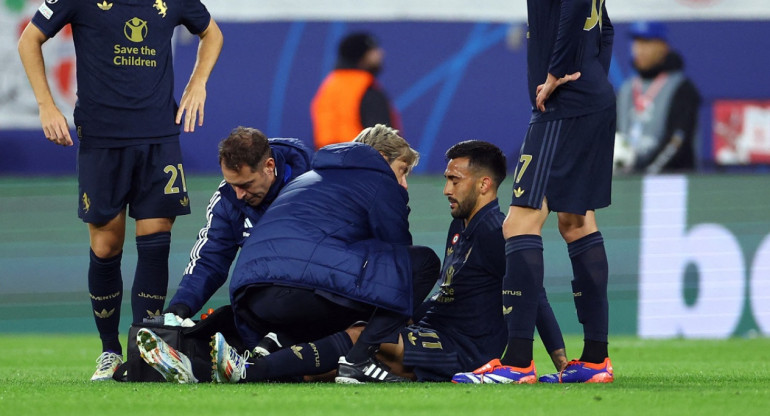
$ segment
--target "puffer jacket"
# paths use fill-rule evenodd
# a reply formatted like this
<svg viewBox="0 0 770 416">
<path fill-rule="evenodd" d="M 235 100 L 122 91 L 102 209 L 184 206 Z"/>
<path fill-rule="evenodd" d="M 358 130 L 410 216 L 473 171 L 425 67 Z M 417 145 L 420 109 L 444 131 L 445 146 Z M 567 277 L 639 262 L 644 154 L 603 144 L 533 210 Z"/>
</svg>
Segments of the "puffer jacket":
<svg viewBox="0 0 770 416">
<path fill-rule="evenodd" d="M 407 248 L 412 244 L 408 221 L 408 193 L 398 183 L 392 170 L 381 154 L 369 145 L 349 142 L 327 146 L 318 151 L 313 161 L 312 170 L 302 175 L 286 186 L 256 226 L 243 246 L 231 278 L 230 293 L 237 316 L 238 303 L 236 295 L 240 289 L 253 285 L 279 285 L 317 290 L 411 316 L 412 302 L 411 264 Z"/>
</svg>

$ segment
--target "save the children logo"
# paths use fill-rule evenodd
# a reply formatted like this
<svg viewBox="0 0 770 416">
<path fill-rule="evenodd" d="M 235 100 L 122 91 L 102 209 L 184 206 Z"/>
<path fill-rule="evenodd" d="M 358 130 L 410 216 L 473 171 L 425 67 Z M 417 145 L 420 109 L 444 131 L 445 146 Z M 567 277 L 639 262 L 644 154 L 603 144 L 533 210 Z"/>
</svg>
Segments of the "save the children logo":
<svg viewBox="0 0 770 416">
<path fill-rule="evenodd" d="M 156 58 L 157 50 L 145 44 L 140 46 L 115 44 L 113 47 L 114 58 L 112 63 L 117 66 L 128 66 L 157 67 L 158 65 Z M 124 34 L 127 39 L 134 43 L 139 43 L 145 41 L 148 35 L 148 22 L 136 17 L 125 22 L 124 27 Z M 190 201 L 180 200 L 183 206 Z"/>
<path fill-rule="evenodd" d="M 143 41 L 147 37 L 148 31 L 147 22 L 136 17 L 134 17 L 125 23 L 124 28 L 124 34 L 128 40 L 138 43 Z"/>
</svg>

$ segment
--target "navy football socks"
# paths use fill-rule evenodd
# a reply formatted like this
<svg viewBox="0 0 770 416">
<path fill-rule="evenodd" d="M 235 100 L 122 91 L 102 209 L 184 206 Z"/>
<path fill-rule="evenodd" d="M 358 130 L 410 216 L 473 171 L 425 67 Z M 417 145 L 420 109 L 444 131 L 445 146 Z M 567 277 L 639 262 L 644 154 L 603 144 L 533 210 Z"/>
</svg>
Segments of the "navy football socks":
<svg viewBox="0 0 770 416">
<path fill-rule="evenodd" d="M 502 364 L 518 367 L 528 367 L 532 360 L 532 352 L 533 340 L 544 276 L 542 237 L 538 235 L 519 235 L 507 239 L 505 244 L 506 260 L 506 272 L 503 282 L 503 304 L 507 326 L 509 339 L 505 354 L 501 359 Z"/>
<path fill-rule="evenodd" d="M 131 296 L 131 303 L 134 323 L 140 323 L 146 318 L 159 315 L 163 309 L 167 291 L 169 274 L 168 269 L 168 262 L 171 238 L 170 231 L 136 237 L 137 254 L 138 258 Z"/>
<path fill-rule="evenodd" d="M 608 331 L 608 314 L 609 310 L 607 294 L 608 274 L 608 264 L 602 234 L 597 231 L 568 244 L 568 249 L 573 269 L 574 280 L 572 281 L 573 297 L 577 312 L 579 322 L 583 324 L 585 344 L 580 360 L 595 363 L 601 363 L 608 355 L 607 351 Z"/>
<path fill-rule="evenodd" d="M 320 375 L 337 369 L 339 357 L 345 355 L 353 345 L 349 335 L 344 330 L 316 341 L 298 344 L 282 349 L 257 360 L 247 368 L 246 381 L 250 382 L 269 381 L 301 381 L 301 377 L 305 375 Z"/>
<path fill-rule="evenodd" d="M 111 351 L 122 356 L 122 349 L 119 339 L 119 332 L 120 314 L 123 291 L 123 284 L 121 272 L 121 266 L 122 252 L 112 257 L 103 259 L 96 256 L 94 252 L 90 249 L 90 259 L 88 273 L 88 286 L 91 303 L 97 329 L 101 337 L 103 351 Z"/>
<path fill-rule="evenodd" d="M 543 288 L 540 295 L 540 300 L 536 325 L 538 333 L 548 354 L 556 350 L 565 348 L 565 344 L 560 327 L 549 302 L 547 296 L 545 289 Z"/>
</svg>

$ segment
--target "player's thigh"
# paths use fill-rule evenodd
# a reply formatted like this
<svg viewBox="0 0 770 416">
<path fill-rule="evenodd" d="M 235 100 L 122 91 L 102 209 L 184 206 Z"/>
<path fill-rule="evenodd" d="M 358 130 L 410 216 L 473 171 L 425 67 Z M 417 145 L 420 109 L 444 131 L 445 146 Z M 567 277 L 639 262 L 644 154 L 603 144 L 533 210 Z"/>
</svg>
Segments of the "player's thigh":
<svg viewBox="0 0 770 416">
<path fill-rule="evenodd" d="M 544 224 L 547 218 L 549 212 L 547 207 L 547 203 L 545 200 L 541 209 L 537 209 L 519 206 L 510 206 L 509 210 L 503 223 L 503 235 L 505 239 L 520 235 L 540 235 Z"/>
<path fill-rule="evenodd" d="M 180 146 L 178 141 L 135 146 L 133 148 L 136 164 L 130 193 L 128 197 L 129 207 L 129 216 L 137 220 L 156 218 L 174 218 L 179 215 L 185 215 L 190 213 L 190 204 Z"/>
<path fill-rule="evenodd" d="M 371 310 L 360 311 L 337 304 L 317 294 L 315 290 L 274 285 L 254 285 L 244 289 L 243 295 L 237 295 L 239 316 L 256 330 L 264 332 L 277 332 L 288 336 L 295 342 L 314 340 L 346 329 L 359 320 L 365 319 L 371 314 Z"/>
<path fill-rule="evenodd" d="M 163 232 L 170 232 L 173 226 L 175 218 L 148 218 L 146 219 L 136 220 L 136 236 L 143 236 Z"/>
<path fill-rule="evenodd" d="M 88 224 L 90 243 L 91 249 L 98 258 L 107 258 L 112 257 L 120 253 L 123 248 L 125 236 L 125 210 L 122 210 L 116 217 L 104 224 Z"/>
<path fill-rule="evenodd" d="M 91 148 L 81 145 L 78 150 L 77 165 L 78 187 L 78 216 L 86 223 L 101 226 L 107 224 L 119 215 L 126 207 L 132 184 L 133 159 L 129 148 Z"/>
<path fill-rule="evenodd" d="M 535 210 L 542 209 L 554 162 L 563 124 L 563 119 L 530 124 L 519 153 L 513 177 L 513 188 L 511 206 L 523 207 Z"/>
<path fill-rule="evenodd" d="M 535 208 L 539 207 L 546 198 L 551 211 L 574 213 L 584 215 L 586 211 L 609 206 L 612 174 L 612 154 L 614 146 L 615 108 L 611 107 L 605 110 L 583 116 L 531 124 L 524 142 L 522 148 L 514 175 L 513 195 L 511 205 Z"/>
<path fill-rule="evenodd" d="M 599 230 L 595 217 L 595 211 L 589 209 L 585 215 L 573 214 L 574 213 L 562 212 L 558 213 L 558 228 L 564 240 L 568 243 L 570 243 Z"/>
<path fill-rule="evenodd" d="M 565 119 L 557 148 L 546 194 L 551 211 L 585 215 L 587 211 L 607 207 L 611 201 L 612 161 L 614 148 L 615 120 L 616 116 L 614 106 L 602 111 L 575 118 Z"/>
</svg>

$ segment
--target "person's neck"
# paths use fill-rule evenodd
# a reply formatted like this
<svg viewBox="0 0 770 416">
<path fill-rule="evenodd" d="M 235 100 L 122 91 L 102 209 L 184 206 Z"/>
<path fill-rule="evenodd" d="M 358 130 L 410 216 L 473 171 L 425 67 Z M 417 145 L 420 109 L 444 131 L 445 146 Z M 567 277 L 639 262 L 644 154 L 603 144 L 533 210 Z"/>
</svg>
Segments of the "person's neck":
<svg viewBox="0 0 770 416">
<path fill-rule="evenodd" d="M 475 215 L 484 207 L 491 202 L 496 199 L 496 194 L 495 196 L 491 197 L 480 196 L 474 208 L 468 216 L 468 217 L 464 218 L 464 226 L 467 227 Z"/>
</svg>

